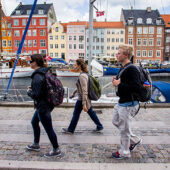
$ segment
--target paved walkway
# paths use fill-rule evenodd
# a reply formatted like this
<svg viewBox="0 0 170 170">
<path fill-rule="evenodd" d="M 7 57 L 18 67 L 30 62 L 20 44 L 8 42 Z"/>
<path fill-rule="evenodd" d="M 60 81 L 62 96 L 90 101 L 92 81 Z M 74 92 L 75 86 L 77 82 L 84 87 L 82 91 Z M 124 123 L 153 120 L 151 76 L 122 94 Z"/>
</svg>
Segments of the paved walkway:
<svg viewBox="0 0 170 170">
<path fill-rule="evenodd" d="M 102 133 L 94 133 L 95 126 L 86 113 L 83 112 L 82 114 L 74 135 L 66 135 L 61 132 L 61 127 L 67 127 L 72 116 L 73 108 L 56 108 L 52 113 L 53 123 L 59 142 L 62 153 L 62 158 L 56 158 L 46 159 L 43 155 L 51 149 L 47 136 L 42 127 L 41 130 L 41 150 L 39 153 L 35 152 L 30 152 L 25 149 L 26 145 L 31 143 L 33 139 L 32 128 L 30 122 L 33 112 L 33 108 L 22 108 L 0 107 L 0 169 L 6 169 L 10 168 L 17 169 L 27 169 L 31 168 L 44 169 L 83 169 L 81 170 L 90 169 L 128 169 L 133 170 L 145 168 L 150 170 L 152 169 L 156 170 L 159 169 L 161 170 L 170 168 L 170 159 L 169 155 L 170 151 L 170 110 L 165 108 L 147 109 L 141 109 L 139 113 L 132 122 L 132 128 L 133 132 L 141 136 L 143 140 L 143 144 L 138 147 L 130 159 L 122 160 L 117 160 L 110 158 L 112 152 L 117 149 L 119 142 L 119 134 L 116 128 L 111 124 L 112 116 L 112 109 L 101 109 L 102 114 L 98 114 L 99 117 L 104 126 L 104 129 Z"/>
</svg>

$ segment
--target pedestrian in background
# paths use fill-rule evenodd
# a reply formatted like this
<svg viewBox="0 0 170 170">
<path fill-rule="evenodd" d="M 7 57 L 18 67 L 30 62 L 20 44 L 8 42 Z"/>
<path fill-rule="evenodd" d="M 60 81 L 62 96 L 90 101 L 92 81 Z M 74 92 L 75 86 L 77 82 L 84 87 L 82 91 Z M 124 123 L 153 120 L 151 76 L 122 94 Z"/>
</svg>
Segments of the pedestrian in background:
<svg viewBox="0 0 170 170">
<path fill-rule="evenodd" d="M 88 70 L 87 65 L 84 61 L 83 59 L 77 59 L 75 65 L 75 70 L 78 72 L 80 72 L 80 74 L 76 83 L 77 89 L 72 93 L 71 98 L 73 98 L 77 92 L 78 96 L 78 99 L 75 105 L 72 119 L 68 128 L 63 128 L 63 131 L 64 133 L 73 134 L 77 125 L 80 115 L 83 109 L 85 113 L 86 112 L 87 112 L 93 121 L 96 125 L 96 131 L 98 132 L 104 129 L 98 118 L 91 105 L 91 101 L 88 97 L 88 78 L 89 80 L 88 74 Z"/>
<path fill-rule="evenodd" d="M 48 153 L 44 155 L 46 157 L 59 156 L 61 155 L 61 151 L 60 151 L 56 135 L 53 129 L 51 115 L 51 113 L 54 108 L 54 106 L 48 103 L 47 98 L 47 88 L 45 74 L 48 72 L 49 68 L 47 68 L 45 64 L 44 59 L 40 54 L 35 54 L 31 56 L 31 59 L 30 64 L 31 68 L 35 70 L 31 76 L 32 80 L 31 87 L 28 87 L 27 93 L 34 101 L 35 112 L 32 119 L 31 123 L 33 128 L 34 136 L 34 140 L 33 144 L 27 146 L 27 149 L 31 151 L 40 151 L 39 140 L 40 142 L 40 129 L 39 122 L 41 122 L 46 132 L 53 147 L 53 149 Z"/>
<path fill-rule="evenodd" d="M 117 94 L 119 98 L 118 104 L 114 107 L 113 118 L 112 123 L 119 129 L 121 138 L 120 141 L 120 150 L 116 152 L 112 153 L 112 157 L 118 159 L 128 158 L 131 156 L 130 152 L 132 152 L 136 147 L 136 146 L 140 144 L 142 140 L 138 137 L 132 133 L 130 125 L 130 118 L 135 115 L 139 108 L 139 103 L 136 97 L 132 95 L 132 94 L 136 92 L 137 94 L 140 90 L 140 74 L 136 67 L 130 62 L 131 57 L 133 52 L 133 48 L 127 45 L 121 45 L 116 56 L 117 57 L 117 61 L 121 63 L 122 65 L 118 74 L 117 77 L 113 77 L 112 83 L 117 89 Z M 120 75 L 121 71 L 123 73 Z"/>
</svg>

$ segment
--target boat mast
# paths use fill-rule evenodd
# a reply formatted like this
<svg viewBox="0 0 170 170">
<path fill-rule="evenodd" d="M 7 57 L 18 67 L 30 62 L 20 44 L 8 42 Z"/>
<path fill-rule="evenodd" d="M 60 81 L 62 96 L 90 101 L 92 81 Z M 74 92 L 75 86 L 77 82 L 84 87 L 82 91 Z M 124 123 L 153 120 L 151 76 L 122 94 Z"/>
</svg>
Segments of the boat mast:
<svg viewBox="0 0 170 170">
<path fill-rule="evenodd" d="M 92 55 L 92 51 L 93 37 L 93 8 L 94 6 L 93 5 L 96 0 L 89 0 L 89 49 L 88 64 L 89 74 L 92 74 L 91 67 Z"/>
</svg>

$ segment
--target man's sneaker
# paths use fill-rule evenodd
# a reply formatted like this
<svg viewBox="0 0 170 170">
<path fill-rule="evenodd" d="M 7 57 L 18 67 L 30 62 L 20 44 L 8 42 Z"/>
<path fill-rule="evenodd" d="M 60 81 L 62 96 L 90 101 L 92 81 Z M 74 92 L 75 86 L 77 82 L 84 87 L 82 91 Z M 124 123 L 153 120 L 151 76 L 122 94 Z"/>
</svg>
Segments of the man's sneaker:
<svg viewBox="0 0 170 170">
<path fill-rule="evenodd" d="M 32 145 L 27 145 L 26 148 L 30 151 L 38 151 L 36 152 L 40 151 L 40 146 L 37 144 L 30 144 Z"/>
<path fill-rule="evenodd" d="M 127 158 L 122 156 L 121 156 L 119 152 L 118 151 L 113 153 L 112 154 L 112 158 L 118 159 L 122 159 Z"/>
<path fill-rule="evenodd" d="M 67 130 L 69 129 L 65 128 L 62 128 L 63 133 L 69 134 L 73 134 L 75 133 Z"/>
<path fill-rule="evenodd" d="M 105 128 L 101 127 L 99 128 L 98 126 L 95 131 L 96 132 L 100 132 Z"/>
<path fill-rule="evenodd" d="M 130 152 L 134 151 L 136 147 L 142 143 L 142 139 L 140 139 L 139 142 L 138 142 L 134 144 L 130 144 L 129 151 L 130 149 Z"/>
<path fill-rule="evenodd" d="M 61 152 L 59 148 L 55 149 L 54 149 L 50 151 L 50 152 L 45 154 L 44 156 L 48 158 L 56 156 L 56 157 L 60 157 L 61 156 Z"/>
</svg>

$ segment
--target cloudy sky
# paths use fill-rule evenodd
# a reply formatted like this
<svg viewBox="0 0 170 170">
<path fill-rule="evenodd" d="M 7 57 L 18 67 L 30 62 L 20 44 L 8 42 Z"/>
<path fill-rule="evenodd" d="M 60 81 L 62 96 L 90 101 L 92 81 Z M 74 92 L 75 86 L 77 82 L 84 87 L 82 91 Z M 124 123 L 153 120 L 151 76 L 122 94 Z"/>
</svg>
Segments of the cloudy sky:
<svg viewBox="0 0 170 170">
<path fill-rule="evenodd" d="M 135 7 L 135 9 L 146 9 L 146 7 L 151 6 L 153 10 L 154 9 L 158 9 L 159 10 L 161 14 L 170 14 L 170 0 L 96 0 L 95 5 L 98 9 L 102 11 L 104 10 L 105 12 L 105 16 L 96 18 L 99 22 L 105 19 L 113 21 L 118 21 L 120 18 L 120 13 L 122 8 L 125 9 L 130 9 L 130 5 L 131 6 Z M 58 21 L 66 22 L 69 21 L 74 21 L 78 19 L 81 20 L 88 20 L 89 4 L 89 0 L 38 0 L 38 3 L 45 3 L 43 2 L 49 3 L 53 3 L 57 18 Z M 12 11 L 16 8 L 20 1 L 24 4 L 31 4 L 35 1 L 33 0 L 1 0 L 2 5 L 6 15 L 10 15 Z M 94 18 L 96 17 L 95 15 Z"/>
</svg>

